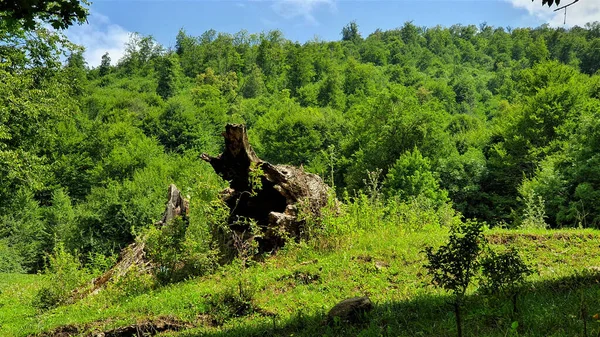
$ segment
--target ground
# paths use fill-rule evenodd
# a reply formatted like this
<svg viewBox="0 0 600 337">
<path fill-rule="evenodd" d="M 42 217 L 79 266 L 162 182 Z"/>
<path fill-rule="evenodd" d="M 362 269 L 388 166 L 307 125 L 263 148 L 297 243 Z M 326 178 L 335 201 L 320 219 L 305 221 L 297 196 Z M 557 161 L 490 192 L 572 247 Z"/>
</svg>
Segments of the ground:
<svg viewBox="0 0 600 337">
<path fill-rule="evenodd" d="M 456 332 L 449 294 L 428 285 L 422 250 L 424 246 L 442 244 L 448 230 L 433 226 L 413 233 L 400 227 L 389 226 L 367 231 L 361 230 L 338 239 L 335 245 L 303 244 L 291 245 L 260 262 L 237 262 L 223 267 L 213 274 L 135 295 L 125 296 L 95 295 L 73 304 L 42 312 L 31 306 L 36 292 L 46 281 L 42 275 L 0 274 L 0 336 L 44 336 L 84 335 L 97 331 L 115 331 L 124 327 L 151 327 L 140 331 L 158 335 L 181 336 L 455 336 Z M 468 336 L 580 336 L 585 331 L 594 336 L 600 332 L 600 325 L 591 317 L 600 311 L 600 286 L 597 271 L 600 267 L 600 231 L 590 230 L 487 230 L 485 234 L 494 249 L 514 246 L 536 271 L 520 299 L 520 313 L 512 317 L 510 300 L 505 298 L 491 298 L 479 295 L 476 283 L 470 291 L 465 307 L 464 332 Z M 369 296 L 376 306 L 361 323 L 350 325 L 337 322 L 326 324 L 325 317 L 328 310 L 341 300 L 355 296 Z M 173 328 L 156 329 L 161 324 L 171 324 Z"/>
</svg>

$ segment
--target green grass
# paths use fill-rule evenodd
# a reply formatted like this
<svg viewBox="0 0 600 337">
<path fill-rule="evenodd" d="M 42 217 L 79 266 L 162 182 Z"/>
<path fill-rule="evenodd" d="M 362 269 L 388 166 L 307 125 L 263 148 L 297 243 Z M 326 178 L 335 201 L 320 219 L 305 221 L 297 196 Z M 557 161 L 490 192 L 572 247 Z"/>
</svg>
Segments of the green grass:
<svg viewBox="0 0 600 337">
<path fill-rule="evenodd" d="M 164 334 L 172 336 L 411 336 L 455 336 L 456 332 L 450 299 L 446 293 L 428 285 L 422 250 L 425 245 L 440 245 L 448 233 L 442 228 L 431 228 L 418 232 L 407 233 L 398 227 L 384 227 L 345 236 L 337 249 L 319 249 L 305 244 L 290 246 L 274 256 L 245 267 L 238 263 L 223 267 L 214 274 L 161 288 L 141 295 L 125 297 L 107 293 L 89 297 L 72 305 L 62 306 L 46 312 L 39 312 L 30 305 L 42 279 L 35 275 L 0 275 L 0 336 L 24 336 L 38 334 L 64 325 L 74 325 L 92 330 L 105 330 L 157 317 L 171 317 L 194 324 L 196 328 Z M 468 297 L 464 312 L 464 332 L 468 336 L 582 336 L 581 307 L 585 308 L 589 336 L 597 336 L 600 326 L 590 317 L 600 311 L 600 289 L 598 276 L 581 272 L 600 265 L 600 231 L 585 230 L 529 231 L 492 230 L 485 233 L 493 247 L 498 248 L 514 245 L 537 273 L 530 278 L 531 282 L 520 299 L 520 314 L 511 319 L 510 300 L 488 298 L 477 294 L 475 284 Z M 323 325 L 324 317 L 331 307 L 345 298 L 368 295 L 376 306 L 361 325 Z M 251 294 L 254 311 L 240 318 L 222 308 L 225 299 L 238 296 L 240 285 L 246 293 Z M 519 321 L 519 329 L 511 330 L 512 321 Z"/>
</svg>

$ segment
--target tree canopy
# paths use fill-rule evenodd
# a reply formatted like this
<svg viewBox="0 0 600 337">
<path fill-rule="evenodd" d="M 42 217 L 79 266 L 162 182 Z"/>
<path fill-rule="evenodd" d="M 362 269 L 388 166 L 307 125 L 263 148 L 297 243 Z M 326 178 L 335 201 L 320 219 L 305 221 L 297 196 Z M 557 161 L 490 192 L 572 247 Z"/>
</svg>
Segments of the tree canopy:
<svg viewBox="0 0 600 337">
<path fill-rule="evenodd" d="M 44 255 L 60 245 L 88 256 L 115 254 L 162 214 L 165 188 L 173 182 L 198 205 L 190 216 L 193 240 L 208 236 L 209 206 L 225 183 L 198 159 L 200 153 L 218 154 L 221 150 L 223 126 L 229 122 L 246 124 L 253 147 L 261 158 L 277 164 L 293 164 L 320 175 L 349 201 L 370 194 L 390 202 L 438 209 L 451 207 L 465 217 L 485 221 L 491 226 L 600 227 L 600 181 L 596 173 L 599 143 L 600 80 L 597 48 L 600 42 L 600 23 L 567 29 L 547 27 L 509 29 L 487 26 L 418 27 L 409 21 L 398 28 L 362 36 L 355 21 L 343 27 L 340 41 L 310 41 L 303 43 L 287 40 L 280 31 L 253 34 L 243 31 L 233 34 L 208 31 L 197 37 L 180 30 L 175 50 L 164 49 L 152 36 L 132 35 L 123 58 L 116 60 L 106 53 L 99 68 L 86 66 L 80 49 L 58 34 L 38 27 L 26 33 L 22 27 L 0 30 L 0 184 L 0 249 L 14 255 L 0 258 L 18 262 L 19 268 L 34 272 L 43 266 Z"/>
<path fill-rule="evenodd" d="M 11 25 L 19 24 L 26 29 L 33 29 L 36 25 L 36 19 L 49 23 L 54 29 L 64 29 L 76 23 L 85 21 L 88 14 L 88 10 L 85 6 L 89 3 L 85 0 L 13 0 L 9 1 L 0 1 L 0 18 L 4 21 Z"/>
</svg>

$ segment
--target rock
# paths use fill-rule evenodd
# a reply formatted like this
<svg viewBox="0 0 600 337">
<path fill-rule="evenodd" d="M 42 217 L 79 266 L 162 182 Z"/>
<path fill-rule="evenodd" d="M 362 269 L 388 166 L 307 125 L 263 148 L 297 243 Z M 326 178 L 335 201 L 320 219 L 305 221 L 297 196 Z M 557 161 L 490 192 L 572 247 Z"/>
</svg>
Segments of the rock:
<svg viewBox="0 0 600 337">
<path fill-rule="evenodd" d="M 377 261 L 375 264 L 375 266 L 377 270 L 381 270 L 385 268 L 389 267 L 389 264 L 385 262 L 381 261 Z"/>
<path fill-rule="evenodd" d="M 373 307 L 371 300 L 367 296 L 363 297 L 358 297 L 347 299 L 342 301 L 336 305 L 329 311 L 328 316 L 328 320 L 330 323 L 335 321 L 335 318 L 338 317 L 340 321 L 352 323 L 356 323 L 359 322 L 364 314 L 371 311 Z"/>
</svg>

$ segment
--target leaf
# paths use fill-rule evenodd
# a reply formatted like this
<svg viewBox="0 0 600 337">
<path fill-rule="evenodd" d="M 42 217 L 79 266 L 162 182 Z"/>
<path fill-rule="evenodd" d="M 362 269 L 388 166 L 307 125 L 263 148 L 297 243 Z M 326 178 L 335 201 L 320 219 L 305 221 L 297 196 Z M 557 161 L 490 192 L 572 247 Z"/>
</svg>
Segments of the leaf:
<svg viewBox="0 0 600 337">
<path fill-rule="evenodd" d="M 518 321 L 514 321 L 513 323 L 512 321 L 511 328 L 512 330 L 516 330 L 517 329 L 519 325 Z"/>
</svg>

